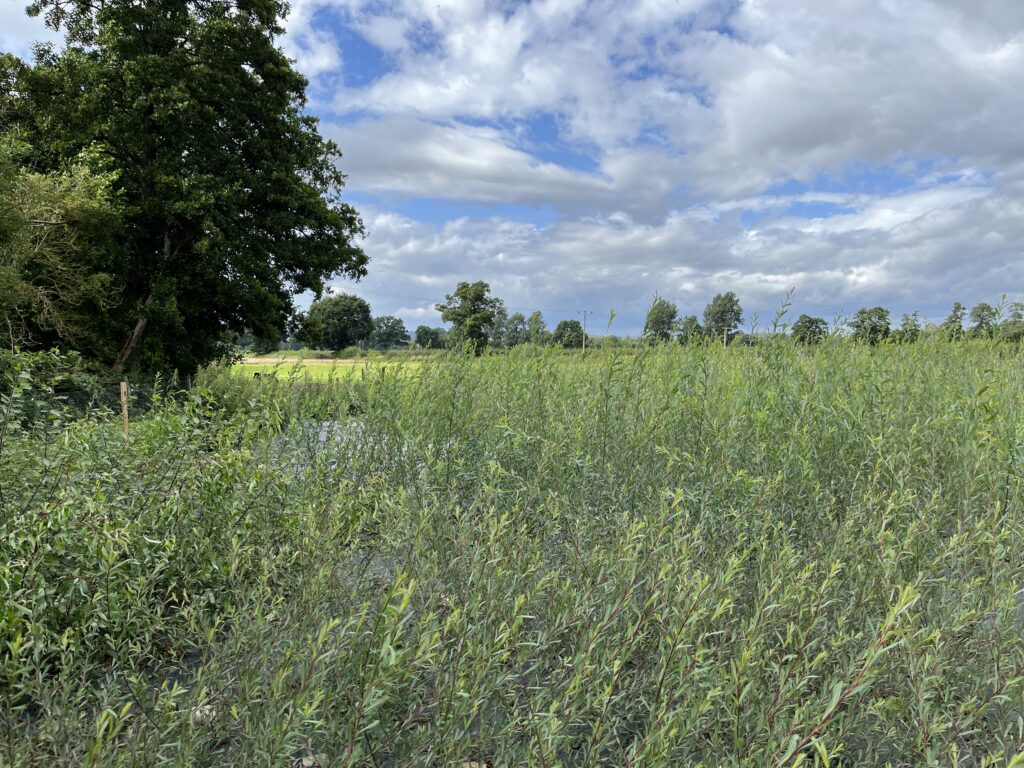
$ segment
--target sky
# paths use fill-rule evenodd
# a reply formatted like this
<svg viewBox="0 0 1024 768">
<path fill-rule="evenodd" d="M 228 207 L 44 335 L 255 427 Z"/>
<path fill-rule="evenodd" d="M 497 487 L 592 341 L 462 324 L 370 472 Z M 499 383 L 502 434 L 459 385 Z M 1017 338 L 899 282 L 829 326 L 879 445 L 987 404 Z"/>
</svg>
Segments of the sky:
<svg viewBox="0 0 1024 768">
<path fill-rule="evenodd" d="M 637 334 L 655 292 L 677 303 L 681 314 L 699 314 L 717 292 L 735 290 L 745 310 L 745 326 L 769 323 L 792 289 L 791 320 L 801 311 L 833 320 L 875 304 L 941 321 L 953 302 L 1024 300 L 1024 2 L 1017 0 L 543 0 L 524 2 L 470 0 L 294 0 L 281 44 L 310 80 L 309 107 L 342 150 L 348 200 L 360 211 L 368 230 L 369 275 L 358 283 L 335 279 L 333 289 L 365 297 L 377 315 L 396 314 L 410 327 L 441 324 L 434 306 L 461 281 L 485 280 L 513 311 L 541 310 L 550 325 L 589 309 L 593 332 L 622 334 Z M 43 32 L 39 22 L 20 18 L 22 1 L 0 0 L 0 45 L 17 51 Z"/>
</svg>

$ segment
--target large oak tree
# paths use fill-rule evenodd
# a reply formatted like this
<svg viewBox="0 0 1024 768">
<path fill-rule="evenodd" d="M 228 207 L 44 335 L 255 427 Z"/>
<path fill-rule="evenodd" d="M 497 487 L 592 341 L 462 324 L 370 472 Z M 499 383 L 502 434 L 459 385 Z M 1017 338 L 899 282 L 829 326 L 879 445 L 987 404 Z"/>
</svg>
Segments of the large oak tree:
<svg viewBox="0 0 1024 768">
<path fill-rule="evenodd" d="M 363 276 L 368 258 L 356 243 L 364 228 L 356 211 L 339 197 L 345 178 L 337 167 L 339 148 L 319 135 L 316 119 L 305 112 L 306 80 L 276 45 L 287 4 L 270 0 L 104 0 L 40 0 L 28 12 L 43 15 L 50 26 L 64 32 L 65 44 L 58 49 L 40 47 L 32 64 L 18 63 L 2 80 L 8 84 L 0 119 L 32 147 L 31 165 L 41 172 L 58 170 L 87 148 L 106 157 L 116 175 L 115 190 L 123 207 L 119 257 L 105 270 L 115 277 L 111 364 L 117 369 L 129 367 L 189 371 L 219 355 L 230 332 L 249 332 L 264 338 L 279 338 L 294 312 L 293 296 L 304 291 L 320 292 L 331 275 Z"/>
</svg>

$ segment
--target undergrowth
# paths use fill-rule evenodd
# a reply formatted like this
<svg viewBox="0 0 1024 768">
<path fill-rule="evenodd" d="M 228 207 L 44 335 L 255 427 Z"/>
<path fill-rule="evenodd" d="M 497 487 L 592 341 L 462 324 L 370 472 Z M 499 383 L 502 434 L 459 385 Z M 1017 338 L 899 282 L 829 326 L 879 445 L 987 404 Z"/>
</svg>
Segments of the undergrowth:
<svg viewBox="0 0 1024 768">
<path fill-rule="evenodd" d="M 159 400 L 122 435 L 116 414 L 96 411 L 81 419 L 38 406 L 46 395 L 28 374 L 15 380 L 0 405 L 0 765 L 300 765 L 311 766 L 1024 765 L 1024 360 L 1014 348 L 977 342 L 864 349 L 835 338 L 810 351 L 779 341 L 752 348 L 680 347 L 574 356 L 530 349 L 478 360 L 438 354 L 414 368 L 372 364 L 331 381 L 279 376 L 253 381 L 211 369 L 192 391 Z"/>
</svg>

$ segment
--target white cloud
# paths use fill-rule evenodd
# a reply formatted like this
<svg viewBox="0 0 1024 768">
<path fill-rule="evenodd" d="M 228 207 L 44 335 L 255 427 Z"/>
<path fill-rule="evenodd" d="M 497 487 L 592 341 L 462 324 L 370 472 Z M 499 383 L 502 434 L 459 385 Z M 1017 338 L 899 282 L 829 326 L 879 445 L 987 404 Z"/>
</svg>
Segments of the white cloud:
<svg viewBox="0 0 1024 768">
<path fill-rule="evenodd" d="M 851 313 L 861 306 L 883 304 L 898 313 L 920 310 L 927 317 L 942 318 L 954 301 L 998 300 L 1000 293 L 1021 289 L 1014 265 L 1024 236 L 1024 202 L 998 194 L 970 188 L 915 191 L 900 196 L 843 198 L 856 212 L 839 218 L 843 225 L 812 227 L 805 220 L 778 218 L 762 229 L 737 228 L 734 216 L 708 217 L 704 211 L 676 212 L 655 223 L 640 222 L 623 213 L 567 219 L 542 227 L 500 218 L 455 220 L 436 227 L 389 213 L 373 214 L 368 221 L 372 233 L 367 246 L 376 257 L 369 279 L 349 289 L 364 293 L 377 313 L 407 312 L 410 297 L 420 299 L 417 315 L 405 314 L 406 321 L 439 322 L 431 307 L 460 280 L 485 279 L 510 306 L 524 309 L 592 309 L 604 318 L 612 308 L 620 315 L 615 325 L 619 333 L 636 333 L 654 291 L 677 301 L 682 312 L 700 314 L 705 303 L 718 291 L 737 290 L 749 315 L 770 316 L 790 288 L 795 288 L 798 311 L 813 311 L 831 318 L 838 312 Z M 806 195 L 771 199 L 768 209 L 806 200 Z M 548 320 L 570 316 L 556 312 Z"/>
<path fill-rule="evenodd" d="M 60 36 L 45 26 L 42 18 L 29 18 L 25 12 L 28 1 L 8 0 L 0 3 L 0 51 L 10 52 L 28 59 L 31 55 L 31 50 L 33 42 L 57 42 Z"/>
<path fill-rule="evenodd" d="M 682 51 L 678 61 L 698 80 L 707 83 L 713 99 L 710 108 L 718 128 L 696 143 L 700 155 L 694 164 L 707 190 L 757 190 L 782 175 L 810 178 L 823 171 L 838 171 L 854 162 L 886 163 L 905 155 L 960 159 L 985 166 L 1019 157 L 1024 144 L 1020 132 L 1009 128 L 1024 119 L 1024 79 L 1013 75 L 1024 70 L 1024 29 L 1018 3 L 988 4 L 994 20 L 1000 11 L 1008 23 L 979 29 L 962 26 L 954 5 L 915 0 L 897 3 L 850 0 L 809 4 L 800 0 L 748 0 L 732 20 L 741 38 L 708 37 Z"/>
<path fill-rule="evenodd" d="M 347 126 L 327 125 L 324 131 L 339 143 L 346 155 L 344 167 L 352 186 L 359 190 L 499 203 L 504 202 L 536 205 L 546 202 L 571 200 L 579 205 L 608 200 L 613 187 L 608 180 L 541 161 L 512 145 L 503 133 L 495 129 L 457 123 L 437 124 L 410 117 L 389 117 L 370 120 Z"/>
<path fill-rule="evenodd" d="M 397 2 L 387 7 L 353 0 L 344 4 L 355 23 L 395 57 L 396 70 L 365 87 L 340 91 L 335 102 L 375 114 L 340 131 L 354 189 L 466 201 L 548 204 L 564 216 L 545 228 L 488 217 L 433 227 L 380 221 L 368 246 L 378 259 L 370 279 L 433 281 L 486 277 L 513 303 L 588 302 L 622 310 L 631 330 L 654 289 L 675 295 L 697 311 L 715 290 L 737 289 L 750 306 L 766 310 L 794 285 L 799 299 L 823 313 L 890 301 L 895 309 L 941 313 L 954 300 L 975 301 L 1024 290 L 1024 277 L 1012 267 L 1022 257 L 1024 184 L 1024 5 L 1014 0 L 981 0 L 968 6 L 958 0 L 836 0 L 824 4 L 793 0 L 645 2 L 624 6 L 605 0 L 512 4 L 477 2 Z M 556 114 L 560 141 L 593 157 L 597 168 L 584 173 L 536 159 L 523 129 L 537 114 Z M 767 189 L 789 178 L 810 183 L 811 191 L 795 195 L 766 194 Z M 413 46 L 413 30 L 430 29 L 432 46 Z M 825 176 L 829 191 L 812 189 Z"/>
<path fill-rule="evenodd" d="M 737 290 L 748 309 L 767 314 L 794 285 L 798 307 L 828 316 L 870 303 L 942 316 L 954 299 L 971 303 L 1024 292 L 1024 52 L 1024 3 L 1019 0 L 688 0 L 535 0 L 295 0 L 285 45 L 313 81 L 326 132 L 340 143 L 350 187 L 375 203 L 362 205 L 369 227 L 370 276 L 359 287 L 376 307 L 420 323 L 435 316 L 431 305 L 462 279 L 486 279 L 511 306 L 620 311 L 622 331 L 635 331 L 655 289 L 697 313 L 717 290 Z M 412 197 L 496 206 L 508 202 L 555 211 L 550 224 L 468 213 L 431 225 L 387 211 L 387 205 Z M 380 49 L 387 73 L 344 80 L 365 64 L 337 30 L 339 19 Z M 15 50 L 38 25 L 2 9 L 0 41 Z M 796 194 L 769 193 L 794 178 L 810 189 Z"/>
</svg>

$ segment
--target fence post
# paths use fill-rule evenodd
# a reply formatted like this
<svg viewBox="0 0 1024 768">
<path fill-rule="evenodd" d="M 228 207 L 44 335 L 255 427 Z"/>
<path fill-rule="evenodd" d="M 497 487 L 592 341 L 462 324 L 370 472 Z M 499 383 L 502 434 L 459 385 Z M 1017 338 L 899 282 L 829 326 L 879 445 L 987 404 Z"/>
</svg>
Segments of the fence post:
<svg viewBox="0 0 1024 768">
<path fill-rule="evenodd" d="M 120 394 L 121 406 L 122 426 L 124 438 L 127 440 L 128 436 L 129 424 L 128 397 L 128 383 L 125 379 L 120 382 Z"/>
</svg>

